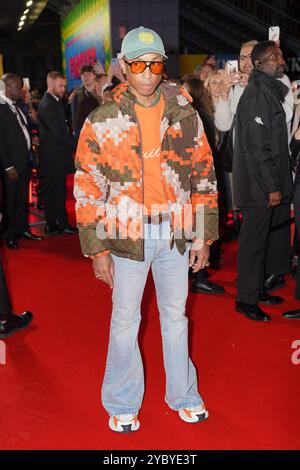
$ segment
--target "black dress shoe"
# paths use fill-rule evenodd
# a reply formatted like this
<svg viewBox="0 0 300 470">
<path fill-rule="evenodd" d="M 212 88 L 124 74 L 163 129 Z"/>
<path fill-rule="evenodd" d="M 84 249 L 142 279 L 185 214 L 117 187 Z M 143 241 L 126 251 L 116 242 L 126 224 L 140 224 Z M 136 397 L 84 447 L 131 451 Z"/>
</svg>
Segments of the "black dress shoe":
<svg viewBox="0 0 300 470">
<path fill-rule="evenodd" d="M 60 233 L 73 234 L 74 234 L 78 233 L 78 229 L 75 227 L 73 227 L 69 225 L 61 229 L 59 229 Z"/>
<path fill-rule="evenodd" d="M 218 294 L 224 293 L 225 291 L 224 287 L 220 285 L 211 282 L 207 280 L 197 281 L 199 280 L 193 280 L 191 288 L 191 292 L 196 293 Z"/>
<path fill-rule="evenodd" d="M 284 318 L 291 319 L 300 319 L 300 309 L 295 310 L 289 311 L 283 313 L 282 315 Z"/>
<path fill-rule="evenodd" d="M 29 231 L 26 231 L 21 234 L 21 238 L 27 239 L 30 240 L 34 240 L 39 241 L 43 239 L 43 237 L 41 236 L 36 235 L 32 233 L 32 232 L 28 230 Z"/>
<path fill-rule="evenodd" d="M 61 233 L 56 225 L 52 226 L 50 225 L 46 225 L 45 228 L 45 236 L 51 236 L 58 235 Z"/>
<path fill-rule="evenodd" d="M 235 310 L 239 313 L 240 313 L 250 320 L 264 322 L 270 321 L 271 320 L 270 316 L 269 316 L 262 311 L 258 305 L 254 304 L 250 304 L 244 303 L 242 302 L 237 299 L 235 305 Z"/>
<path fill-rule="evenodd" d="M 280 304 L 284 302 L 284 300 L 283 298 L 279 296 L 275 296 L 271 295 L 266 292 L 259 294 L 258 298 L 258 302 L 263 303 L 269 305 L 276 305 Z"/>
<path fill-rule="evenodd" d="M 15 240 L 6 240 L 6 244 L 7 248 L 12 249 L 18 249 L 19 247 L 19 245 L 17 241 Z"/>
<path fill-rule="evenodd" d="M 282 287 L 285 285 L 285 278 L 283 274 L 276 275 L 274 274 L 270 274 L 266 275 L 264 283 L 264 290 L 267 291 L 273 291 Z"/>
<path fill-rule="evenodd" d="M 12 313 L 10 313 L 5 321 L 0 321 L 0 338 L 3 338 L 9 336 L 18 331 L 22 329 L 27 327 L 31 322 L 33 318 L 32 312 L 26 311 L 20 315 L 16 315 Z"/>
</svg>

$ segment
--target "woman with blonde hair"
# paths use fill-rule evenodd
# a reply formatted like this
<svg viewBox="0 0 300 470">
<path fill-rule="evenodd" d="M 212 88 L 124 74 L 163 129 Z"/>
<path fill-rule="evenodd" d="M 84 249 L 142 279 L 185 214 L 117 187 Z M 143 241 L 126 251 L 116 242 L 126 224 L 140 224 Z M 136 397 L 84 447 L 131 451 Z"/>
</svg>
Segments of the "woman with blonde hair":
<svg viewBox="0 0 300 470">
<path fill-rule="evenodd" d="M 213 104 L 214 108 L 214 119 L 216 128 L 219 129 L 218 122 L 218 117 L 215 112 L 217 106 L 220 107 L 224 101 L 223 100 L 223 87 L 224 83 L 227 79 L 226 72 L 220 68 L 219 70 L 215 72 L 209 77 L 205 80 L 204 85 L 208 92 L 208 94 Z M 228 107 L 224 106 L 223 117 L 224 113 L 228 119 L 231 119 L 231 113 Z M 219 135 L 221 134 L 219 130 Z"/>
<path fill-rule="evenodd" d="M 213 102 L 218 101 L 221 96 L 221 90 L 222 86 L 223 76 L 222 70 L 218 70 L 212 73 L 204 82 L 204 85 L 208 92 L 208 94 Z"/>
<path fill-rule="evenodd" d="M 223 119 L 227 122 L 232 122 L 232 113 L 230 108 L 225 100 L 223 95 L 224 91 L 224 85 L 229 79 L 226 70 L 219 70 L 206 79 L 204 84 L 213 103 L 216 110 L 216 107 L 219 111 L 214 113 L 214 122 L 219 134 L 218 153 L 219 159 L 221 162 L 224 185 L 224 198 L 223 203 L 226 208 L 222 225 L 224 226 L 224 235 L 230 238 L 235 237 L 239 226 L 239 219 L 234 220 L 234 213 L 232 210 L 233 205 L 232 194 L 231 170 L 232 160 L 232 151 L 230 131 L 221 131 L 223 123 Z"/>
</svg>

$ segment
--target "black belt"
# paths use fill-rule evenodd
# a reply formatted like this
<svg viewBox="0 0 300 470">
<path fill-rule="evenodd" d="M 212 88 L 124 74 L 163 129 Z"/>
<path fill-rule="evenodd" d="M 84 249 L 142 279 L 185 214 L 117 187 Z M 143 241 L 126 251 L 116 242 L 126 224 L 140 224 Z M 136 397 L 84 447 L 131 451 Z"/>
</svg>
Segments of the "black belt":
<svg viewBox="0 0 300 470">
<path fill-rule="evenodd" d="M 164 221 L 170 221 L 170 214 L 168 213 L 157 213 L 159 214 L 148 215 L 144 214 L 143 217 L 143 222 L 149 224 L 153 224 L 157 225 L 162 223 Z"/>
</svg>

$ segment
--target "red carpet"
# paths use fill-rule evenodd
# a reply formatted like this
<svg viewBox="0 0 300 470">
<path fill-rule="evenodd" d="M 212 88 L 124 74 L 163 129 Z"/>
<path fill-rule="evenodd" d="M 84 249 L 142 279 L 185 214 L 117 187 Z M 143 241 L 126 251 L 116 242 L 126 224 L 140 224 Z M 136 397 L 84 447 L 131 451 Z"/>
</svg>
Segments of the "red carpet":
<svg viewBox="0 0 300 470">
<path fill-rule="evenodd" d="M 299 449 L 300 409 L 299 405 L 300 365 L 294 365 L 291 360 L 293 342 L 300 339 L 300 322 L 284 320 L 280 315 L 283 309 L 296 308 L 299 304 L 293 299 L 294 281 L 288 276 L 288 286 L 278 292 L 287 299 L 283 306 L 264 309 L 274 318 L 269 324 L 257 324 L 234 312 L 236 244 L 225 244 L 224 249 L 224 269 L 212 273 L 212 279 L 226 286 L 226 295 L 216 296 L 190 294 L 187 307 L 190 324 L 191 355 L 199 372 L 200 390 L 210 411 L 210 417 L 204 424 L 192 425 L 181 422 L 176 413 L 169 410 L 164 401 L 164 377 L 158 316 L 152 280 L 148 282 L 143 303 L 143 321 L 140 338 L 145 365 L 146 391 L 141 414 L 141 429 L 137 433 L 122 435 L 112 433 L 107 427 L 107 416 L 100 403 L 100 388 L 103 376 L 108 338 L 111 305 L 110 290 L 93 278 L 90 261 L 82 257 L 77 236 L 64 236 L 47 238 L 41 242 L 20 241 L 21 249 L 14 252 L 6 250 L 4 254 L 6 269 L 13 295 L 15 310 L 20 312 L 27 308 L 34 312 L 35 318 L 30 329 L 6 339 L 7 352 L 6 365 L 0 365 L 0 448 L 5 449 L 282 449 Z M 74 203 L 70 199 L 70 211 Z"/>
</svg>

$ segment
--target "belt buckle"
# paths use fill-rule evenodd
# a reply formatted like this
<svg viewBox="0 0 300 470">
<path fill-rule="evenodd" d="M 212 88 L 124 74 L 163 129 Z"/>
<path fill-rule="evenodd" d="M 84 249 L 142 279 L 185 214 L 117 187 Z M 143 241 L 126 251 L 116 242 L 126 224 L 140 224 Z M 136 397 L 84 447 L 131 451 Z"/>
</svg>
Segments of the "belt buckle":
<svg viewBox="0 0 300 470">
<path fill-rule="evenodd" d="M 153 223 L 158 225 L 162 224 L 163 218 L 163 216 L 161 212 L 157 214 L 154 217 L 154 221 Z"/>
<path fill-rule="evenodd" d="M 157 214 L 148 215 L 147 218 L 147 220 L 149 224 L 153 224 L 157 225 L 162 224 L 163 220 L 163 215 L 161 212 Z"/>
</svg>

